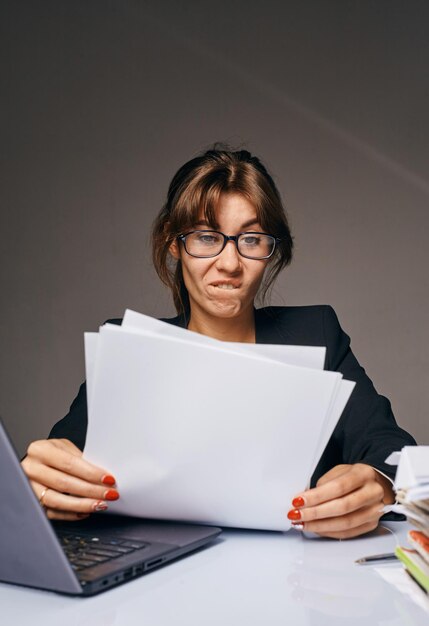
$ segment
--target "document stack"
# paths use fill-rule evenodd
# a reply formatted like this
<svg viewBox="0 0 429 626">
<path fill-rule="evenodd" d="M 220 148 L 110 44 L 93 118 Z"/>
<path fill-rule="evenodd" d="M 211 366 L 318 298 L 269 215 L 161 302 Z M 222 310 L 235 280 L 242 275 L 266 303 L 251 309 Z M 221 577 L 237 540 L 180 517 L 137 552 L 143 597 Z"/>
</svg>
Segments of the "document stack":
<svg viewBox="0 0 429 626">
<path fill-rule="evenodd" d="M 395 488 L 399 505 L 395 510 L 404 513 L 409 521 L 415 528 L 408 532 L 409 547 L 396 547 L 395 553 L 404 565 L 407 572 L 413 579 L 425 592 L 429 594 L 429 446 L 406 446 L 401 452 L 395 482 Z"/>
<path fill-rule="evenodd" d="M 286 516 L 289 502 L 294 495 L 308 486 L 311 476 L 356 383 L 344 380 L 340 372 L 324 371 L 325 347 L 229 343 L 216 340 L 131 311 L 126 311 L 122 325 L 104 324 L 97 333 L 85 333 L 88 415 L 88 426 L 85 457 L 114 473 L 122 497 L 109 507 L 109 512 L 151 518 L 270 530 L 288 530 L 291 525 Z"/>
</svg>

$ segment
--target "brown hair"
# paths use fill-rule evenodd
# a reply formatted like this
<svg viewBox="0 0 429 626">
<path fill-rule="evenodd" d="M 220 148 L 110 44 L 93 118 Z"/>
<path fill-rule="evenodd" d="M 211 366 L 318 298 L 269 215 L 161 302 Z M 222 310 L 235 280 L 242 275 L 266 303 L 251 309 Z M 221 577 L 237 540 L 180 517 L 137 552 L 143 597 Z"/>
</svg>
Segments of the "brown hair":
<svg viewBox="0 0 429 626">
<path fill-rule="evenodd" d="M 263 299 L 280 271 L 291 262 L 293 241 L 285 211 L 278 191 L 272 178 L 260 160 L 245 150 L 233 151 L 226 146 L 215 143 L 214 147 L 184 164 L 173 177 L 168 190 L 167 199 L 153 226 L 152 237 L 152 253 L 154 266 L 162 282 L 171 289 L 177 313 L 189 315 L 189 297 L 184 283 L 180 261 L 175 261 L 169 253 L 170 245 L 178 235 L 192 229 L 194 225 L 201 217 L 201 210 L 209 224 L 214 228 L 218 228 L 215 217 L 217 205 L 221 194 L 229 192 L 241 194 L 255 206 L 258 221 L 266 232 L 279 238 L 274 255 L 270 260 L 261 293 Z"/>
</svg>

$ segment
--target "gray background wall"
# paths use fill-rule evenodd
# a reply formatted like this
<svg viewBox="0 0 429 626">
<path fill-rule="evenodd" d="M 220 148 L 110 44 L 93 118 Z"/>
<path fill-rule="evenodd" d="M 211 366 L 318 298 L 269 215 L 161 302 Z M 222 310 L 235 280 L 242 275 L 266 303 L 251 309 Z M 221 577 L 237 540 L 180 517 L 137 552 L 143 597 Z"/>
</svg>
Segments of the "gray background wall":
<svg viewBox="0 0 429 626">
<path fill-rule="evenodd" d="M 296 240 L 295 264 L 280 277 L 272 299 L 273 304 L 332 303 L 352 341 L 352 346 L 380 391 L 391 398 L 399 422 L 424 443 L 429 443 L 427 408 L 429 404 L 428 285 L 428 129 L 429 3 L 424 0 L 304 0 L 289 2 L 136 1 L 52 0 L 26 2 L 8 0 L 1 3 L 1 152 L 3 180 L 1 187 L 1 292 L 0 411 L 21 453 L 32 439 L 46 436 L 52 424 L 66 412 L 84 374 L 82 334 L 130 307 L 154 316 L 174 313 L 170 299 L 151 269 L 148 239 L 151 222 L 162 204 L 170 178 L 180 164 L 217 139 L 244 145 L 263 158 L 273 173 L 287 205 Z"/>
</svg>

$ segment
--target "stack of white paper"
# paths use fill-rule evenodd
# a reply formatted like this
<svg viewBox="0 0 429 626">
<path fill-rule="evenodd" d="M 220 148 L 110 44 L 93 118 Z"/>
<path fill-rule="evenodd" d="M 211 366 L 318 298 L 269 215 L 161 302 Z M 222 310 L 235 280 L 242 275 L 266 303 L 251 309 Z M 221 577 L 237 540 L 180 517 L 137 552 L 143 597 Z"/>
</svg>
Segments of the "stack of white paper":
<svg viewBox="0 0 429 626">
<path fill-rule="evenodd" d="M 404 446 L 400 452 L 393 452 L 386 460 L 387 465 L 398 465 L 395 478 L 394 486 L 396 493 L 397 504 L 390 506 L 390 510 L 406 515 L 409 522 L 415 525 L 427 535 L 429 544 L 429 446 Z"/>
<path fill-rule="evenodd" d="M 121 499 L 109 505 L 109 511 L 143 517 L 187 521 L 248 528 L 286 530 L 291 526 L 286 516 L 292 496 L 305 488 L 353 389 L 354 383 L 342 380 L 342 374 L 323 370 L 325 348 L 231 343 L 221 342 L 127 310 L 121 327 L 105 324 L 98 333 L 85 333 L 85 344 L 89 419 L 85 455 L 89 460 L 106 468 L 116 476 Z"/>
<path fill-rule="evenodd" d="M 398 504 L 391 507 L 394 511 L 406 514 L 409 523 L 416 527 L 408 532 L 409 547 L 396 546 L 395 552 L 409 574 L 425 592 L 429 594 L 429 446 L 405 446 L 400 453 L 396 452 L 391 454 L 385 461 L 390 464 L 398 465 L 394 485 L 397 495 Z"/>
</svg>

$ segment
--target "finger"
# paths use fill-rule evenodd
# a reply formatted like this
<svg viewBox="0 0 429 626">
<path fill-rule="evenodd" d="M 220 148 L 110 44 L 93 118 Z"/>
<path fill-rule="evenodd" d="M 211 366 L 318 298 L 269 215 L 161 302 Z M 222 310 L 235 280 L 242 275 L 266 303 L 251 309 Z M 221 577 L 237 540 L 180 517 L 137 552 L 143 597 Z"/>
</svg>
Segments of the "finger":
<svg viewBox="0 0 429 626">
<path fill-rule="evenodd" d="M 31 443 L 28 449 L 28 456 L 26 465 L 27 469 L 30 461 L 35 458 L 42 464 L 53 467 L 66 473 L 92 483 L 97 484 L 103 483 L 106 479 L 110 477 L 109 473 L 104 469 L 96 466 L 82 458 L 82 452 L 73 446 L 72 450 L 69 445 L 64 443 L 65 440 L 54 440 L 44 441 L 36 441 Z M 106 484 L 111 485 L 111 481 Z"/>
<path fill-rule="evenodd" d="M 66 495 L 58 492 L 52 489 L 47 489 L 43 498 L 43 504 L 48 510 L 52 509 L 57 511 L 66 512 L 89 514 L 96 511 L 104 511 L 109 507 L 105 500 L 96 500 L 87 498 L 83 498 Z"/>
<path fill-rule="evenodd" d="M 301 494 L 306 507 L 315 506 L 333 499 L 339 498 L 357 489 L 365 483 L 373 480 L 375 470 L 368 466 L 361 464 L 349 466 L 349 470 L 321 485 L 306 491 Z"/>
<path fill-rule="evenodd" d="M 87 514 L 80 514 L 68 512 L 53 510 L 55 509 L 48 509 L 46 512 L 47 517 L 52 520 L 75 521 L 79 521 L 85 519 L 90 516 Z"/>
<path fill-rule="evenodd" d="M 29 480 L 30 484 L 35 494 L 37 499 L 38 499 L 40 504 L 43 506 L 43 502 L 41 502 L 41 500 L 45 486 L 38 482 L 33 480 Z"/>
<path fill-rule="evenodd" d="M 78 496 L 96 499 L 105 499 L 114 500 L 119 498 L 119 494 L 117 490 L 101 485 L 96 485 L 60 471 L 31 460 L 29 461 L 32 480 L 38 482 L 39 484 L 59 492 L 66 493 Z"/>
<path fill-rule="evenodd" d="M 381 502 L 377 503 L 342 516 L 304 522 L 304 530 L 321 534 L 325 536 L 329 533 L 337 532 L 338 533 L 351 532 L 355 529 L 366 524 L 376 524 L 383 513 Z"/>
<path fill-rule="evenodd" d="M 310 506 L 300 509 L 300 521 L 305 522 L 319 519 L 323 519 L 343 516 L 363 508 L 376 504 L 382 505 L 382 501 L 384 492 L 380 484 L 374 481 L 365 485 L 346 495 L 315 506 Z"/>
<path fill-rule="evenodd" d="M 108 507 L 106 501 L 101 499 L 95 500 L 84 498 L 76 498 L 57 492 L 34 481 L 29 481 L 41 505 L 46 511 L 54 510 L 55 512 L 53 519 L 83 519 L 87 517 L 92 513 L 99 511 L 106 511 Z M 66 517 L 59 517 L 60 513 L 64 513 Z"/>
<path fill-rule="evenodd" d="M 65 519 L 69 519 L 69 513 L 80 518 L 87 517 L 91 512 L 104 511 L 109 507 L 105 500 L 101 499 L 95 499 L 75 498 L 65 494 L 59 493 L 54 490 L 34 481 L 29 481 L 42 507 L 48 511 L 52 509 L 56 511 L 56 515 L 55 519 L 59 519 L 58 516 L 59 512 L 63 512 L 67 514 Z"/>
<path fill-rule="evenodd" d="M 316 533 L 321 536 L 330 538 L 335 539 L 349 539 L 360 536 L 364 534 L 372 531 L 376 529 L 378 525 L 378 519 L 376 519 L 365 523 L 357 527 L 350 529 L 342 531 L 329 531 Z"/>
</svg>

